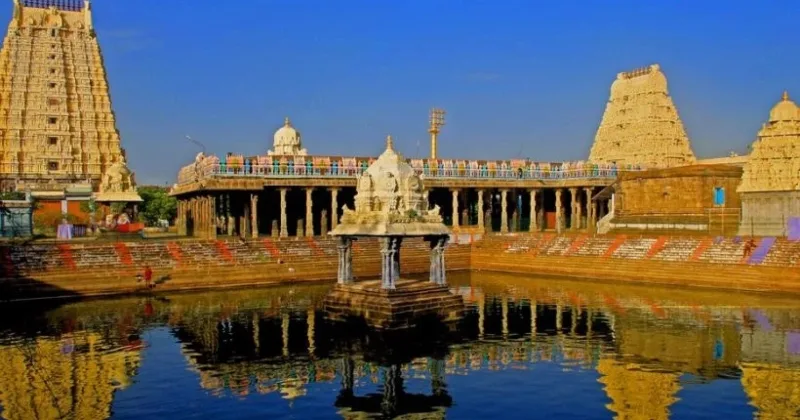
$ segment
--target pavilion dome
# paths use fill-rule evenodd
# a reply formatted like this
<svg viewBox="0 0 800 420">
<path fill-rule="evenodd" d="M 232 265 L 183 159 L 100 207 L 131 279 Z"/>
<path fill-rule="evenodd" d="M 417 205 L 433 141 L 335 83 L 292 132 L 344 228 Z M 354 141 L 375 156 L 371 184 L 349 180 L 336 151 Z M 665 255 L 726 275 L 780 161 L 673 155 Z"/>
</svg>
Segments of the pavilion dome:
<svg viewBox="0 0 800 420">
<path fill-rule="evenodd" d="M 786 121 L 795 121 L 800 119 L 797 105 L 789 98 L 788 91 L 783 93 L 782 99 L 771 109 L 769 122 Z"/>
<path fill-rule="evenodd" d="M 429 209 L 422 179 L 400 154 L 394 150 L 392 138 L 388 135 L 385 150 L 357 179 L 357 193 L 355 197 L 355 209 L 351 210 L 345 204 L 340 224 L 330 233 L 335 236 L 428 236 L 449 235 L 449 229 L 442 222 L 439 206 Z"/>
<path fill-rule="evenodd" d="M 293 127 L 288 117 L 286 117 L 285 120 L 284 125 L 276 131 L 273 137 L 273 148 L 267 153 L 271 155 L 307 155 L 306 149 L 302 148 L 302 145 L 300 132 Z"/>
</svg>

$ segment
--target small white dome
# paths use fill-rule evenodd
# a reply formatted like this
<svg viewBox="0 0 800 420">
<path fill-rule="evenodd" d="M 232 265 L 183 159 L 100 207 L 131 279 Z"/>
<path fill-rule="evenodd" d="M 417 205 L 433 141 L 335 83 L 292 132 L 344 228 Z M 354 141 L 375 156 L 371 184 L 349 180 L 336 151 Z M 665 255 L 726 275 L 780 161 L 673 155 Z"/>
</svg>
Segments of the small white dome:
<svg viewBox="0 0 800 420">
<path fill-rule="evenodd" d="M 300 132 L 293 127 L 288 117 L 286 117 L 285 120 L 284 125 L 275 132 L 273 139 L 273 149 L 267 153 L 271 155 L 305 155 L 307 154 L 306 150 L 302 148 L 302 145 Z"/>
</svg>

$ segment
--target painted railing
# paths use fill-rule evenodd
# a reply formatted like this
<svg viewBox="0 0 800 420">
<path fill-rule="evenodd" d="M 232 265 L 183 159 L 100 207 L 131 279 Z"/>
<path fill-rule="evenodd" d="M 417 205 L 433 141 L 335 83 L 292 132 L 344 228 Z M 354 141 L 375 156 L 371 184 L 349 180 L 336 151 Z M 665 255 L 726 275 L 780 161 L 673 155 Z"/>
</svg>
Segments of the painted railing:
<svg viewBox="0 0 800 420">
<path fill-rule="evenodd" d="M 620 172 L 639 171 L 641 167 L 632 165 L 620 166 L 609 164 L 598 164 L 582 162 L 543 163 L 526 161 L 458 161 L 409 159 L 408 163 L 424 178 L 451 179 L 521 179 L 544 180 L 575 179 L 615 179 Z M 230 156 L 222 161 L 211 155 L 181 169 L 178 179 L 180 185 L 200 178 L 217 177 L 250 177 L 295 178 L 317 177 L 330 178 L 353 178 L 364 172 L 375 158 L 321 158 L 317 157 L 271 158 L 244 158 L 240 156 Z"/>
</svg>

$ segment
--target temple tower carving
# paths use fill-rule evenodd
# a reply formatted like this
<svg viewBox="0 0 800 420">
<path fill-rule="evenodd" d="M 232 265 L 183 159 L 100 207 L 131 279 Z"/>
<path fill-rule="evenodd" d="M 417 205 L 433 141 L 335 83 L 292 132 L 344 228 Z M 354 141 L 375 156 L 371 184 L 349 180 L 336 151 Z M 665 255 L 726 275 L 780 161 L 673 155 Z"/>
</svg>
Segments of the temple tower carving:
<svg viewBox="0 0 800 420">
<path fill-rule="evenodd" d="M 90 0 L 13 0 L 13 13 L 0 54 L 0 176 L 19 184 L 44 182 L 69 183 L 90 181 L 96 191 L 110 168 L 116 173 L 112 176 L 129 175 L 111 104 L 107 79 L 100 48 L 93 27 Z"/>
<path fill-rule="evenodd" d="M 638 164 L 647 167 L 671 167 L 692 164 L 696 159 L 691 149 L 690 143 L 676 108 L 668 92 L 666 78 L 657 63 L 644 68 L 618 74 L 610 89 L 610 96 L 590 152 L 589 160 L 598 163 Z"/>
</svg>

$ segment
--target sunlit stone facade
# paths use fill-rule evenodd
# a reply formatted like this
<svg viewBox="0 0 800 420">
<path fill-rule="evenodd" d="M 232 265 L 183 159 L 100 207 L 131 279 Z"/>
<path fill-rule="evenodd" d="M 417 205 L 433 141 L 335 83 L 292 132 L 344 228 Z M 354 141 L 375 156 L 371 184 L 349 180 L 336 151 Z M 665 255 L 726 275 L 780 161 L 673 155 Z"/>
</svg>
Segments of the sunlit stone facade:
<svg viewBox="0 0 800 420">
<path fill-rule="evenodd" d="M 740 230 L 742 234 L 769 235 L 787 235 L 787 222 L 790 217 L 800 217 L 800 110 L 785 91 L 780 101 L 772 108 L 768 120 L 759 131 L 757 140 L 753 143 L 750 158 L 745 166 L 741 184 L 737 191 L 741 194 L 742 206 L 742 219 Z"/>
<path fill-rule="evenodd" d="M 27 187 L 44 184 L 52 185 L 91 182 L 93 189 L 117 193 L 133 192 L 133 178 L 125 163 L 125 158 L 111 105 L 107 80 L 102 56 L 93 24 L 91 2 L 86 0 L 14 0 L 13 13 L 0 55 L 0 174 L 4 179 L 6 189 Z"/>
</svg>

